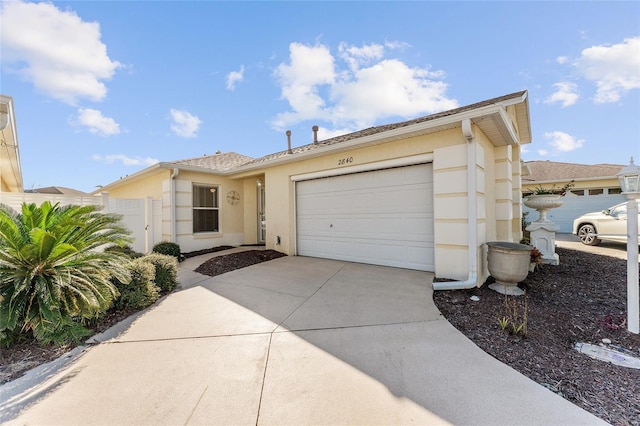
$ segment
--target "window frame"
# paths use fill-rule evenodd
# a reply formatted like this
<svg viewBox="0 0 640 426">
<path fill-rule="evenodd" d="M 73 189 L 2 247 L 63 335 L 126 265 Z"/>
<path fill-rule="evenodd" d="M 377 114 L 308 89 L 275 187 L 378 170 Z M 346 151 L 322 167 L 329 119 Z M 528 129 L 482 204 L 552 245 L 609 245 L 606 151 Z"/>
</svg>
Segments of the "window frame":
<svg viewBox="0 0 640 426">
<path fill-rule="evenodd" d="M 192 233 L 200 235 L 203 234 L 212 234 L 221 232 L 220 219 L 221 216 L 220 211 L 220 185 L 215 184 L 199 183 L 192 182 L 192 198 L 191 202 L 192 218 Z M 215 212 L 214 217 L 212 222 L 215 226 L 211 230 L 207 229 L 203 230 L 196 230 L 196 212 L 202 212 L 207 211 Z M 196 189 L 204 188 L 207 192 L 211 192 L 213 195 L 212 206 L 196 206 Z M 207 204 L 207 200 L 205 199 L 203 204 Z M 215 192 L 210 190 L 215 189 Z"/>
</svg>

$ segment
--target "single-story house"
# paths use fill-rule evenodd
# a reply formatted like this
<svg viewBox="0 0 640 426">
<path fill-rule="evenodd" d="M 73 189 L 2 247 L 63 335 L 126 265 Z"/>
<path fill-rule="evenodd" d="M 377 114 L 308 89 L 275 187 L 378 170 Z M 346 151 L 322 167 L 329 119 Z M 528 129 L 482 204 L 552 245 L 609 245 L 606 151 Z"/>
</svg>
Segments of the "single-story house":
<svg viewBox="0 0 640 426">
<path fill-rule="evenodd" d="M 17 130 L 15 116 L 13 98 L 5 95 L 0 95 L 0 142 L 2 149 L 0 149 L 0 192 L 5 192 L 18 193 L 23 192 L 23 180 L 20 160 Z"/>
<path fill-rule="evenodd" d="M 528 92 L 523 91 L 408 121 L 374 127 L 325 140 L 317 140 L 317 126 L 309 134 L 310 143 L 292 148 L 290 131 L 286 150 L 256 159 L 230 152 L 177 161 L 159 163 L 100 188 L 96 193 L 107 192 L 113 198 L 153 198 L 162 200 L 163 239 L 178 243 L 185 252 L 221 245 L 261 244 L 287 254 L 327 258 L 430 271 L 439 277 L 458 281 L 434 283 L 437 288 L 472 287 L 483 283 L 488 276 L 484 243 L 488 241 L 519 241 L 521 237 L 521 145 L 531 142 Z"/>
<path fill-rule="evenodd" d="M 565 195 L 563 206 L 548 211 L 547 217 L 560 227 L 559 232 L 571 233 L 574 219 L 588 212 L 600 211 L 627 200 L 621 193 L 619 180 L 616 174 L 625 166 L 613 164 L 600 164 L 590 165 L 560 162 L 544 161 L 526 161 L 523 166 L 522 187 L 523 197 L 532 194 L 538 186 L 547 189 L 554 188 L 558 191 L 569 182 L 573 185 Z M 536 211 L 523 206 L 528 221 L 536 220 L 539 215 Z"/>
</svg>

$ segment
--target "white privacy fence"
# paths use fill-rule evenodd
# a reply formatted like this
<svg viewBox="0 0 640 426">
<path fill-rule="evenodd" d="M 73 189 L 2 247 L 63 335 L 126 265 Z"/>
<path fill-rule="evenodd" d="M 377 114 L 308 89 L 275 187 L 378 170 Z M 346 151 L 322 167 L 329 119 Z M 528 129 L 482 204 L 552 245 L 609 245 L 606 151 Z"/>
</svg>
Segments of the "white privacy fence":
<svg viewBox="0 0 640 426">
<path fill-rule="evenodd" d="M 63 205 L 94 205 L 103 206 L 104 212 L 121 214 L 123 224 L 131 231 L 131 235 L 134 240 L 131 247 L 136 251 L 146 253 L 151 251 L 154 245 L 162 240 L 162 200 L 154 200 L 149 197 L 145 199 L 127 199 L 109 198 L 107 193 L 96 197 L 90 195 L 84 196 L 30 193 L 8 193 L 0 192 L 0 203 L 5 204 L 20 212 L 23 203 L 33 203 L 39 205 L 46 201 Z"/>
</svg>

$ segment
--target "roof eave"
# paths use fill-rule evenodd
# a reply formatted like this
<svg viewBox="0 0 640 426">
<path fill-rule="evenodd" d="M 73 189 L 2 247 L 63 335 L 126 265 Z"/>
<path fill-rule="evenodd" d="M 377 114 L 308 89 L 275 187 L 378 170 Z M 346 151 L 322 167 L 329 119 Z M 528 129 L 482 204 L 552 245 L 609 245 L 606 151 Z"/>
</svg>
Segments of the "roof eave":
<svg viewBox="0 0 640 426">
<path fill-rule="evenodd" d="M 512 144 L 522 143 L 522 137 L 518 138 L 508 119 L 504 110 L 506 106 L 513 105 L 526 101 L 526 91 L 524 95 L 475 109 L 406 126 L 358 138 L 348 141 L 311 150 L 291 154 L 257 163 L 237 167 L 229 174 L 247 172 L 311 158 L 344 151 L 359 147 L 365 147 L 431 133 L 442 130 L 459 127 L 461 122 L 466 119 L 477 120 L 483 117 L 490 117 L 495 120 L 499 116 L 498 122 L 506 144 Z M 527 116 L 524 121 L 529 121 Z"/>
</svg>

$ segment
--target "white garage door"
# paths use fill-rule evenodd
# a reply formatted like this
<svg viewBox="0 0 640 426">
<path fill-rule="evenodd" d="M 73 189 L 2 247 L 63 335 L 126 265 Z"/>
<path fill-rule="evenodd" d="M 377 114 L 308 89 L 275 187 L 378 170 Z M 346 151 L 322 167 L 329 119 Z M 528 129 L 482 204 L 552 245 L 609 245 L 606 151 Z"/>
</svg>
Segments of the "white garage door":
<svg viewBox="0 0 640 426">
<path fill-rule="evenodd" d="M 430 271 L 434 271 L 433 186 L 432 164 L 416 165 L 296 182 L 297 210 L 297 254 L 301 255 Z"/>
</svg>

